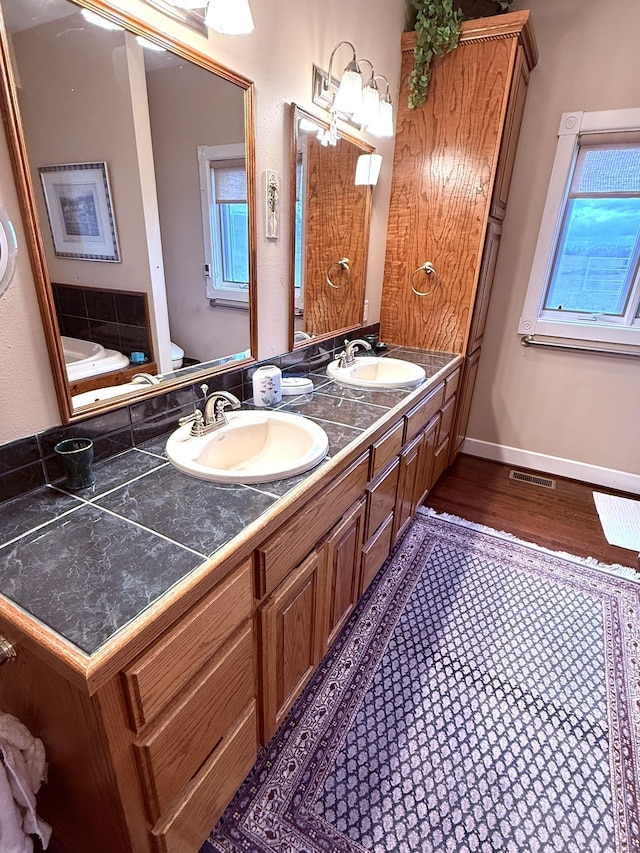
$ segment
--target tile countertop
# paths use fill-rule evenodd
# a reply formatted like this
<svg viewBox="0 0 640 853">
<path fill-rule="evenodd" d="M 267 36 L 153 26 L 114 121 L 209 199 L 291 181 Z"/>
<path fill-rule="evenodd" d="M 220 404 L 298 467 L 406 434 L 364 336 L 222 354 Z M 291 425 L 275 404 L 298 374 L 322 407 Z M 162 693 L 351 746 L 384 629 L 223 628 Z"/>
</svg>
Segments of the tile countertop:
<svg viewBox="0 0 640 853">
<path fill-rule="evenodd" d="M 250 486 L 219 484 L 196 479 L 177 471 L 163 455 L 167 434 L 95 465 L 96 485 L 73 495 L 60 486 L 46 486 L 2 504 L 0 515 L 0 593 L 86 653 L 93 654 L 106 641 L 279 500 L 308 477 L 310 472 L 280 481 Z M 278 409 L 297 412 L 319 423 L 329 435 L 329 458 L 336 455 L 413 391 L 364 391 L 336 384 L 323 371 L 310 375 L 316 387 L 312 396 L 284 398 Z M 430 379 L 457 356 L 394 347 L 393 356 L 421 364 Z"/>
</svg>

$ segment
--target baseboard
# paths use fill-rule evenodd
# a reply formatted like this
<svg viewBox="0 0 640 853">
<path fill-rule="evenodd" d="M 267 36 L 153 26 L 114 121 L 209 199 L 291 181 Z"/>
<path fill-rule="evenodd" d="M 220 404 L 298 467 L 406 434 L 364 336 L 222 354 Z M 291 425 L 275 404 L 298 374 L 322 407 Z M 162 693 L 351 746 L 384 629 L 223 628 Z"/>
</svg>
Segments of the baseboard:
<svg viewBox="0 0 640 853">
<path fill-rule="evenodd" d="M 640 495 L 640 475 L 593 465 L 563 458 L 479 440 L 466 438 L 462 446 L 462 452 L 471 455 L 519 467 L 564 477 L 589 483 L 607 488 Z"/>
</svg>

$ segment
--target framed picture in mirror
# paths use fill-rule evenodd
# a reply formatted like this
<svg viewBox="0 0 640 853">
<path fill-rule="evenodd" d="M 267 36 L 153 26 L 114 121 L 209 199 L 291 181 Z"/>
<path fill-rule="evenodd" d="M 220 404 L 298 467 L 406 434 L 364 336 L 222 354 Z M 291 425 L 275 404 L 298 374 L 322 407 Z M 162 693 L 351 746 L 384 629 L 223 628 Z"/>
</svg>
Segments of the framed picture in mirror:
<svg viewBox="0 0 640 853">
<path fill-rule="evenodd" d="M 96 162 L 39 167 L 39 171 L 55 253 L 56 257 L 119 263 L 120 258 L 106 162 Z"/>
</svg>

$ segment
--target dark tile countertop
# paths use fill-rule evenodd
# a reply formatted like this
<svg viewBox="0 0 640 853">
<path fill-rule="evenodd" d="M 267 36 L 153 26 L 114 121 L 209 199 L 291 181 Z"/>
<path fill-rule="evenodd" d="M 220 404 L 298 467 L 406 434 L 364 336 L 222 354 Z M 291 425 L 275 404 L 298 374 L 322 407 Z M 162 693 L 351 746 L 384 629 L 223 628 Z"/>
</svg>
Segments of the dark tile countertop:
<svg viewBox="0 0 640 853">
<path fill-rule="evenodd" d="M 0 515 L 0 593 L 90 655 L 117 632 L 302 481 L 312 472 L 279 481 L 249 486 L 219 484 L 191 478 L 172 467 L 163 453 L 168 435 L 150 441 L 95 465 L 96 485 L 76 494 L 66 493 L 61 485 L 48 485 L 2 504 Z M 336 384 L 322 371 L 312 375 L 315 389 L 311 396 L 284 398 L 278 409 L 300 413 L 320 424 L 328 434 L 330 459 L 404 399 L 411 391 L 363 391 Z M 391 351 L 394 357 L 421 363 L 430 379 L 456 356 L 397 348 Z"/>
</svg>

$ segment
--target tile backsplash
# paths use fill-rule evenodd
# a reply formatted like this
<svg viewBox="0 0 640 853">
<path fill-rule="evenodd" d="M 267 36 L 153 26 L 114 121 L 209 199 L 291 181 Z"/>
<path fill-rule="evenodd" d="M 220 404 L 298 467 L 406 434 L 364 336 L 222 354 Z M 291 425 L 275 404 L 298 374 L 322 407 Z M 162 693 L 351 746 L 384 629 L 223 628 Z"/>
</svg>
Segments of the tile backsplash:
<svg viewBox="0 0 640 853">
<path fill-rule="evenodd" d="M 196 383 L 141 401 L 132 403 L 75 423 L 61 426 L 0 446 L 0 503 L 36 488 L 59 480 L 64 476 L 60 464 L 53 450 L 55 444 L 66 438 L 81 436 L 93 439 L 96 462 L 108 458 L 166 433 L 176 427 L 179 418 L 193 411 L 195 405 L 202 402 L 201 383 L 206 382 L 211 390 L 228 390 L 244 402 L 252 397 L 252 376 L 256 368 L 263 364 L 277 364 L 285 375 L 293 375 L 297 372 L 310 372 L 324 368 L 338 351 L 344 349 L 344 334 L 249 366 L 199 379 Z M 348 335 L 351 339 L 379 331 L 379 324 L 373 324 Z"/>
</svg>

